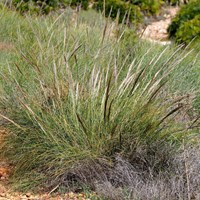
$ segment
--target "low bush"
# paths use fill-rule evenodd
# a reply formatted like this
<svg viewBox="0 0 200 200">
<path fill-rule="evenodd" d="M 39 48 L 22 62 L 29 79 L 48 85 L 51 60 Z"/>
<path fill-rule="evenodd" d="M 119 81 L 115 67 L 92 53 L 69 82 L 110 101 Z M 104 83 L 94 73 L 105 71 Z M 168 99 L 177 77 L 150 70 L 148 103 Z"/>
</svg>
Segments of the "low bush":
<svg viewBox="0 0 200 200">
<path fill-rule="evenodd" d="M 78 6 L 83 9 L 87 10 L 89 5 L 89 0 L 71 0 L 71 2 L 67 5 L 73 6 L 71 7 L 75 6 L 73 7 L 78 7 Z"/>
<path fill-rule="evenodd" d="M 200 30 L 199 25 L 200 21 L 199 17 L 200 9 L 200 1 L 198 0 L 192 0 L 194 1 L 190 1 L 188 5 L 183 6 L 180 10 L 180 11 L 174 19 L 173 19 L 171 24 L 168 29 L 169 35 L 171 37 L 175 38 L 176 42 L 188 44 L 189 43 L 195 38 L 198 40 L 200 36 Z"/>
<path fill-rule="evenodd" d="M 49 0 L 51 1 L 45 0 L 46 1 L 30 0 L 15 0 L 11 2 L 16 8 L 16 9 L 22 13 L 29 11 L 29 12 L 34 13 L 43 13 L 48 14 L 49 12 L 57 7 L 59 3 L 59 1 L 55 0 Z"/>
<path fill-rule="evenodd" d="M 142 15 L 139 7 L 131 4 L 132 3 L 122 1 L 120 0 L 107 0 L 109 1 L 104 1 L 106 2 L 105 7 L 105 14 L 108 18 L 109 15 L 112 19 L 118 18 L 119 22 L 125 21 L 123 22 L 127 23 L 135 23 L 133 24 L 140 22 L 142 18 Z M 99 0 L 94 4 L 94 8 L 97 10 L 99 10 L 102 12 L 104 12 L 104 2 L 103 0 Z"/>
<path fill-rule="evenodd" d="M 164 2 L 170 5 L 175 6 L 179 5 L 179 7 L 182 3 L 187 4 L 188 2 L 188 0 L 164 0 Z"/>
<path fill-rule="evenodd" d="M 129 17 L 130 22 L 140 22 L 142 17 L 144 14 L 149 15 L 153 15 L 158 14 L 160 8 L 162 4 L 161 0 L 158 1 L 154 0 L 144 0 L 146 1 L 136 0 L 129 1 L 123 0 L 109 0 L 104 2 L 106 3 L 105 7 L 105 15 L 114 18 L 119 14 L 119 21 L 122 22 L 123 18 L 129 16 L 128 19 Z M 29 11 L 31 13 L 38 13 L 47 14 L 52 10 L 56 10 L 54 9 L 69 5 L 73 7 L 80 7 L 84 9 L 87 9 L 89 5 L 90 0 L 82 0 L 84 1 L 76 0 L 47 0 L 43 1 L 35 0 L 13 0 L 12 3 L 17 9 L 18 10 L 22 13 Z M 103 5 L 104 1 L 102 0 L 96 0 L 98 1 L 94 1 L 94 7 L 95 9 L 103 11 Z"/>
<path fill-rule="evenodd" d="M 30 11 L 28 12 L 33 13 L 38 13 L 47 14 L 56 9 L 71 5 L 72 7 L 75 6 L 80 6 L 84 9 L 87 9 L 88 7 L 89 1 L 87 0 L 82 1 L 78 0 L 47 0 L 43 1 L 37 0 L 13 0 L 12 3 L 16 8 L 16 9 L 22 13 Z"/>
<path fill-rule="evenodd" d="M 200 13 L 198 16 L 197 14 L 194 18 L 183 23 L 181 25 L 177 31 L 175 35 L 176 39 L 176 40 L 178 43 L 182 43 L 189 44 L 193 39 L 196 40 L 197 44 L 200 40 Z"/>
<path fill-rule="evenodd" d="M 146 13 L 147 14 L 158 14 L 160 8 L 162 4 L 162 1 L 160 0 L 131 0 L 131 3 L 135 5 L 138 5 L 144 13 L 145 11 Z"/>
</svg>

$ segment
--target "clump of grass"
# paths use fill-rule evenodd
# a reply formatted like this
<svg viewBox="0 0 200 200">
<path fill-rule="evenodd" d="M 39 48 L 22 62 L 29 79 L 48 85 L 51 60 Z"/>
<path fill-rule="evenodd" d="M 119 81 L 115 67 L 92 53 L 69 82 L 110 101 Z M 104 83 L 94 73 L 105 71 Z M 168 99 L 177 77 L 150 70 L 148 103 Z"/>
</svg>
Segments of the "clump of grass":
<svg viewBox="0 0 200 200">
<path fill-rule="evenodd" d="M 5 108 L 6 114 L 0 116 L 8 120 L 10 132 L 3 148 L 5 154 L 12 160 L 16 167 L 13 177 L 21 181 L 21 187 L 30 188 L 45 184 L 49 188 L 67 187 L 76 190 L 86 185 L 94 189 L 98 182 L 106 181 L 110 182 L 112 187 L 125 187 L 130 185 L 118 172 L 117 176 L 114 172 L 120 162 L 118 158 L 125 160 L 140 174 L 143 181 L 147 183 L 149 179 L 155 180 L 163 172 L 167 173 L 174 153 L 180 146 L 183 139 L 187 141 L 194 132 L 185 130 L 184 123 L 173 118 L 183 107 L 182 98 L 174 102 L 169 100 L 170 96 L 166 91 L 166 86 L 175 67 L 181 64 L 190 52 L 185 52 L 178 56 L 178 49 L 174 52 L 167 47 L 155 52 L 149 47 L 144 54 L 135 54 L 125 50 L 122 39 L 123 33 L 118 38 L 111 36 L 111 24 L 107 21 L 100 22 L 100 26 L 91 27 L 81 16 L 77 16 L 76 21 L 73 25 L 69 25 L 70 16 L 63 14 L 56 17 L 33 19 L 29 17 L 24 19 L 29 23 L 28 30 L 31 30 L 31 36 L 20 29 L 16 46 L 19 50 L 17 54 L 18 58 L 16 63 L 9 64 L 2 74 L 1 81 L 3 83 L 2 94 L 0 98 L 1 108 Z M 150 56 L 152 51 L 154 52 L 154 56 Z M 132 173 L 130 182 L 134 178 Z"/>
</svg>

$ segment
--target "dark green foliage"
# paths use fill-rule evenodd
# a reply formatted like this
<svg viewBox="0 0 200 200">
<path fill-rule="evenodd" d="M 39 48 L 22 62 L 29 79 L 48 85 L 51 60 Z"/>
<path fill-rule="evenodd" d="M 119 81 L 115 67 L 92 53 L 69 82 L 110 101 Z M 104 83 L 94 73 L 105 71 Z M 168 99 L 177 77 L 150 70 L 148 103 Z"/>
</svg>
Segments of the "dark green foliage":
<svg viewBox="0 0 200 200">
<path fill-rule="evenodd" d="M 170 37 L 174 37 L 176 41 L 175 42 L 188 44 L 192 39 L 196 37 L 196 39 L 200 38 L 200 16 L 199 18 L 200 10 L 200 0 L 193 0 L 187 5 L 183 6 L 178 14 L 173 20 L 171 24 L 168 29 L 168 30 Z"/>
<path fill-rule="evenodd" d="M 184 22 L 177 31 L 175 35 L 176 37 L 176 41 L 180 43 L 184 42 L 184 43 L 188 44 L 194 39 L 199 41 L 200 39 L 200 14 L 198 15 L 197 15 L 194 19 Z"/>
<path fill-rule="evenodd" d="M 14 6 L 22 13 L 29 11 L 32 13 L 38 13 L 47 14 L 51 11 L 64 6 L 69 5 L 73 6 L 77 6 L 81 5 L 82 8 L 87 9 L 88 7 L 88 0 L 82 0 L 84 1 L 78 0 L 14 0 L 13 3 Z"/>
<path fill-rule="evenodd" d="M 89 0 L 71 0 L 70 3 L 70 4 L 73 8 L 74 5 L 75 7 L 80 6 L 81 8 L 86 10 L 87 9 L 89 4 Z"/>
<path fill-rule="evenodd" d="M 156 14 L 158 13 L 161 6 L 162 2 L 161 0 L 131 0 L 131 3 L 139 6 L 141 9 L 143 11 L 150 14 Z"/>
<path fill-rule="evenodd" d="M 47 14 L 52 10 L 54 9 L 59 5 L 60 1 L 54 0 L 46 0 L 42 1 L 34 0 L 14 0 L 12 3 L 17 9 L 18 10 L 22 13 L 29 11 L 32 13 L 43 13 Z"/>
<path fill-rule="evenodd" d="M 108 18 L 109 15 L 111 18 L 116 18 L 118 15 L 119 22 L 122 22 L 124 18 L 125 19 L 128 20 L 130 23 L 137 22 L 141 21 L 142 15 L 138 6 L 130 4 L 129 2 L 125 2 L 120 0 L 107 0 L 105 6 L 105 14 Z M 100 0 L 94 4 L 94 8 L 98 10 L 103 11 L 104 7 L 104 1 L 102 0 Z"/>
<path fill-rule="evenodd" d="M 147 12 L 150 12 L 152 14 L 157 14 L 159 11 L 160 6 L 161 8 L 161 1 L 159 0 L 145 0 L 142 2 L 142 6 L 141 8 Z"/>
<path fill-rule="evenodd" d="M 180 0 L 164 0 L 164 2 L 168 4 L 173 6 L 180 5 Z"/>
</svg>

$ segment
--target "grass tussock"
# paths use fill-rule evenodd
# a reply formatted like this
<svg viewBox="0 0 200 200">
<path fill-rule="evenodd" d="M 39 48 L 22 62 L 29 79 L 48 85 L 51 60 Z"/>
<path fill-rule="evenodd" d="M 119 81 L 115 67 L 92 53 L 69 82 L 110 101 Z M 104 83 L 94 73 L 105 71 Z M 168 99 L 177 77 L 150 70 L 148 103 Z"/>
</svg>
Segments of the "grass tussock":
<svg viewBox="0 0 200 200">
<path fill-rule="evenodd" d="M 197 171 L 199 164 L 194 152 L 198 152 L 198 148 L 186 147 L 188 143 L 194 145 L 198 143 L 195 136 L 198 132 L 198 116 L 192 106 L 192 101 L 187 101 L 188 96 L 197 94 L 195 86 L 189 85 L 194 90 L 187 90 L 188 95 L 182 96 L 187 91 L 176 85 L 182 81 L 174 78 L 178 71 L 183 74 L 181 66 L 185 66 L 195 57 L 192 52 L 180 48 L 153 46 L 145 42 L 126 42 L 126 27 L 114 25 L 97 14 L 90 13 L 94 18 L 88 17 L 85 13 L 75 16 L 69 10 L 62 14 L 43 17 L 23 17 L 23 24 L 16 25 L 18 31 L 11 41 L 16 49 L 15 56 L 1 68 L 1 74 L 0 79 L 1 85 L 0 109 L 5 112 L 0 117 L 9 122 L 6 126 L 11 130 L 2 149 L 4 155 L 8 156 L 16 167 L 13 175 L 14 181 L 18 180 L 21 188 L 30 188 L 45 185 L 49 189 L 68 188 L 75 191 L 81 190 L 86 186 L 111 199 L 172 199 L 185 199 L 187 195 L 197 195 L 199 191 L 199 177 Z M 197 70 L 198 57 L 191 67 L 191 70 Z M 187 121 L 179 117 L 183 113 L 188 116 Z M 188 169 L 189 163 L 193 163 L 192 168 Z M 189 161 L 186 152 L 191 156 Z M 0 19 L 4 21 L 7 15 Z M 189 189 L 185 193 L 185 188 Z"/>
</svg>

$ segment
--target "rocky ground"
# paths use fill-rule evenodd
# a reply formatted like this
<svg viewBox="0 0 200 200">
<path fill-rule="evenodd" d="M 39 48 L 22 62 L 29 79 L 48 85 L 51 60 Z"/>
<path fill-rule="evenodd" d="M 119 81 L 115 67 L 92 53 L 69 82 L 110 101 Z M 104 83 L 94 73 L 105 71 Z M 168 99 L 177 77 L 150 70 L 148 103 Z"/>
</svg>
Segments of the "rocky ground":
<svg viewBox="0 0 200 200">
<path fill-rule="evenodd" d="M 173 17 L 175 16 L 179 9 L 179 7 L 168 7 L 164 9 L 163 8 L 162 14 L 153 19 L 148 19 L 146 20 L 148 25 L 146 27 L 142 32 L 142 38 L 145 39 L 149 40 L 153 42 L 158 42 L 162 44 L 166 44 L 170 43 L 168 36 L 167 29 Z"/>
<path fill-rule="evenodd" d="M 52 195 L 47 193 L 40 194 L 34 195 L 36 194 L 15 192 L 9 187 L 9 177 L 12 171 L 13 167 L 6 162 L 6 160 L 1 158 L 0 161 L 0 200 L 83 200 L 87 199 L 88 200 L 92 199 L 92 197 L 90 198 L 86 197 L 86 195 L 82 193 L 81 194 L 69 193 L 62 195 L 57 194 L 52 197 Z M 177 12 L 179 8 L 177 7 L 168 7 L 163 10 L 163 14 L 162 15 L 150 20 L 149 24 L 146 26 L 145 30 L 141 31 L 141 38 L 149 40 L 153 42 L 158 42 L 162 44 L 166 44 L 169 43 L 167 32 L 167 28 L 170 23 L 172 18 L 174 17 Z M 0 51 L 8 51 L 12 49 L 12 45 L 3 43 L 0 43 Z M 0 144 L 2 143 L 6 133 L 5 129 L 0 125 Z M 92 194 L 93 197 L 96 194 Z"/>
</svg>

